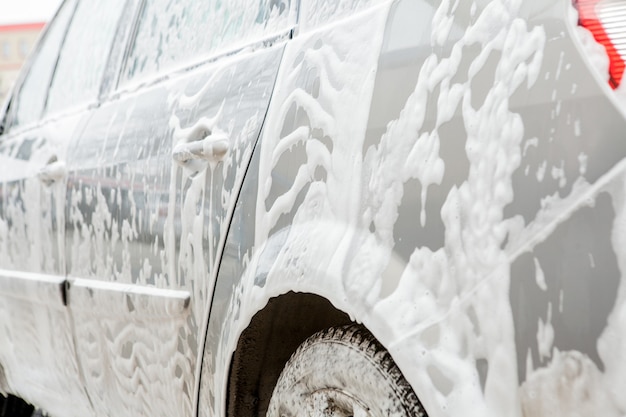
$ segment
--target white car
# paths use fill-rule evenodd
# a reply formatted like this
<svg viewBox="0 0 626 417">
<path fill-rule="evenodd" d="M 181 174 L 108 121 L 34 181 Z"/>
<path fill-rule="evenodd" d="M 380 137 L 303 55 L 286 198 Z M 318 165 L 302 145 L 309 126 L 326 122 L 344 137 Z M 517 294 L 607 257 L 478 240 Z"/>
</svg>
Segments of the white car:
<svg viewBox="0 0 626 417">
<path fill-rule="evenodd" d="M 45 31 L 0 115 L 0 393 L 0 416 L 28 416 L 35 409 L 54 417 L 398 416 L 467 417 L 625 416 L 626 408 L 626 97 L 621 85 L 626 54 L 626 0 L 367 0 L 65 0 Z"/>
</svg>

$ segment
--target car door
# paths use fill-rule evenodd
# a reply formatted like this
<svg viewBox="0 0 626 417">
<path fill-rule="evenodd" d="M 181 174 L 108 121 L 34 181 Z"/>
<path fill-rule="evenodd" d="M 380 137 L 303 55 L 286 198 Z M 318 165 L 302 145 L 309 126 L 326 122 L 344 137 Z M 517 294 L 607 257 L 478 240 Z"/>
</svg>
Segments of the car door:
<svg viewBox="0 0 626 417">
<path fill-rule="evenodd" d="M 69 297 L 75 325 L 78 357 L 92 403 L 104 415 L 191 415 L 193 411 L 199 359 L 207 314 L 226 231 L 245 171 L 263 123 L 282 54 L 284 40 L 288 38 L 295 23 L 295 3 L 288 0 L 188 1 L 147 0 L 141 4 L 117 87 L 90 120 L 70 152 L 68 166 L 67 260 L 70 286 Z"/>
<path fill-rule="evenodd" d="M 11 392 L 53 413 L 63 410 L 65 415 L 85 415 L 90 409 L 82 384 L 74 349 L 71 320 L 67 310 L 65 242 L 66 165 L 69 147 L 73 139 L 82 129 L 97 101 L 111 45 L 124 0 L 109 2 L 109 8 L 98 15 L 99 30 L 80 34 L 87 10 L 91 10 L 91 2 L 67 0 L 62 5 L 40 41 L 25 73 L 11 98 L 3 120 L 3 134 L 0 138 L 0 329 L 0 391 Z M 80 44 L 89 46 L 90 57 L 84 60 L 75 51 Z M 71 398 L 75 406 L 68 414 L 64 398 Z M 74 84 L 65 82 L 72 73 L 81 75 Z"/>
</svg>

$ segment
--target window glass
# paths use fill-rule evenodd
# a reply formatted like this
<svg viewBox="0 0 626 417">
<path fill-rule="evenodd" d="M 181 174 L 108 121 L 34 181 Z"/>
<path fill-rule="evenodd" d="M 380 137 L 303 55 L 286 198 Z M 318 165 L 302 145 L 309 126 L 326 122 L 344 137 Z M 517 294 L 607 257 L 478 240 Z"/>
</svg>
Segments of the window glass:
<svg viewBox="0 0 626 417">
<path fill-rule="evenodd" d="M 71 106 L 78 105 L 97 98 L 119 19 L 124 8 L 125 0 L 84 0 L 79 3 L 65 40 L 51 86 L 46 109 L 47 113 L 53 113 Z"/>
<path fill-rule="evenodd" d="M 52 23 L 36 54 L 33 59 L 29 72 L 20 88 L 17 98 L 12 105 L 14 109 L 12 125 L 21 125 L 36 121 L 41 117 L 46 100 L 46 95 L 57 60 L 60 48 L 69 22 L 76 4 L 76 0 L 68 0 L 61 7 L 56 18 Z"/>
<path fill-rule="evenodd" d="M 124 78 L 128 80 L 136 77 L 148 75 L 213 54 L 226 51 L 286 29 L 295 18 L 295 0 L 145 0 L 136 35 L 125 70 Z"/>
</svg>

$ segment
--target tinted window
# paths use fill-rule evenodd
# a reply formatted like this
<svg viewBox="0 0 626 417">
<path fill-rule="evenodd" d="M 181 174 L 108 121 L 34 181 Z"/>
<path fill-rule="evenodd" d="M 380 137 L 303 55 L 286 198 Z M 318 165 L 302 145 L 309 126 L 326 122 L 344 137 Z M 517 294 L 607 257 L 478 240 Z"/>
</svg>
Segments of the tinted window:
<svg viewBox="0 0 626 417">
<path fill-rule="evenodd" d="M 49 94 L 47 109 L 48 113 L 59 111 L 68 107 L 95 100 L 98 95 L 102 79 L 120 17 L 126 0 L 84 0 L 79 3 L 65 40 Z"/>
<path fill-rule="evenodd" d="M 295 18 L 295 11 L 291 0 L 146 0 L 138 25 L 137 34 L 125 69 L 125 80 L 144 75 L 148 75 L 216 53 L 222 52 L 284 30 Z"/>
<path fill-rule="evenodd" d="M 40 45 L 37 53 L 34 57 L 29 71 L 17 95 L 17 99 L 14 103 L 13 125 L 20 125 L 36 121 L 41 117 L 46 101 L 46 95 L 54 70 L 61 45 L 63 41 L 67 26 L 70 20 L 76 4 L 76 0 L 69 0 L 63 4 L 56 18 L 51 24 L 45 37 Z"/>
</svg>

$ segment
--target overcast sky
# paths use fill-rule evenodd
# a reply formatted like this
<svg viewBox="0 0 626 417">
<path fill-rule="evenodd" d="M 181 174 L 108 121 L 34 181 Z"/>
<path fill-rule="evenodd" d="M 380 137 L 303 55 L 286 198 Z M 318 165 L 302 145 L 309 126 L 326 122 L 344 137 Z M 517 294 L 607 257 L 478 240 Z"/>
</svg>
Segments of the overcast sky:
<svg viewBox="0 0 626 417">
<path fill-rule="evenodd" d="M 62 0 L 0 0 L 0 24 L 4 24 L 38 22 L 44 22 L 49 20 L 56 10 Z"/>
</svg>

